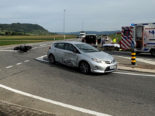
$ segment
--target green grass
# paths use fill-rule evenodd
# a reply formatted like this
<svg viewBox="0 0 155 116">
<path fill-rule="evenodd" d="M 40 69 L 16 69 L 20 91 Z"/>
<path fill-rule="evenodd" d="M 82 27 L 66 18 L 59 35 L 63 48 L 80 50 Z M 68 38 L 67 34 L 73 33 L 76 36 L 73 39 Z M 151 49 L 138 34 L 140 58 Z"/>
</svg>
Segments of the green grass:
<svg viewBox="0 0 155 116">
<path fill-rule="evenodd" d="M 63 38 L 64 40 L 63 35 L 54 35 L 50 36 L 0 36 L 0 46 L 10 45 L 15 44 L 20 44 L 33 43 L 40 42 L 49 41 L 53 41 L 54 39 L 57 40 L 63 40 Z M 66 39 L 70 39 L 75 37 L 74 36 L 68 35 L 67 34 Z"/>
</svg>

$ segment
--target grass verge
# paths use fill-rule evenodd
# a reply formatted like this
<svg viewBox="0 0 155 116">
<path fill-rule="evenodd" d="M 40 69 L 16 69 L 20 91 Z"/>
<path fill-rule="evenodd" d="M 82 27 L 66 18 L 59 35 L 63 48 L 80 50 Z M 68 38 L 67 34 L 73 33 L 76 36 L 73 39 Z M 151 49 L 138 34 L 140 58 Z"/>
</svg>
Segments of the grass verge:
<svg viewBox="0 0 155 116">
<path fill-rule="evenodd" d="M 50 36 L 0 36 L 0 46 L 10 45 L 15 44 L 23 44 L 32 43 L 41 42 L 48 41 L 59 40 L 63 40 L 63 38 L 64 40 L 63 35 L 54 35 Z M 70 39 L 75 37 L 76 36 L 68 35 L 67 34 L 66 39 Z"/>
</svg>

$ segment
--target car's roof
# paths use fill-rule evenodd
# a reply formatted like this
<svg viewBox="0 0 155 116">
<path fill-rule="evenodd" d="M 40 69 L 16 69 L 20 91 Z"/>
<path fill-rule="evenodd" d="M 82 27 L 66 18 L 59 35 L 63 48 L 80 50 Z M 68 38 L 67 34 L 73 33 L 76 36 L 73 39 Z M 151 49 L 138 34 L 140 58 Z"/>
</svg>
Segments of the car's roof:
<svg viewBox="0 0 155 116">
<path fill-rule="evenodd" d="M 60 41 L 56 42 L 53 43 L 64 43 L 77 44 L 85 44 L 83 42 L 73 41 Z"/>
</svg>

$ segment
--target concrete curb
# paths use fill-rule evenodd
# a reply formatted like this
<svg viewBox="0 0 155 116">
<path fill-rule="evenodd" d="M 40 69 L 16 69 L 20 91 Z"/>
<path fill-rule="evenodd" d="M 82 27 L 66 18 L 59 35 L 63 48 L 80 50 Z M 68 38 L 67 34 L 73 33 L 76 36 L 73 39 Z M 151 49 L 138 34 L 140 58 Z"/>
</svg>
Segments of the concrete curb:
<svg viewBox="0 0 155 116">
<path fill-rule="evenodd" d="M 3 101 L 0 101 L 0 116 L 55 116 L 57 115 L 53 114 L 43 111 L 40 111 L 35 109 L 31 109 L 26 107 L 14 104 Z"/>
<path fill-rule="evenodd" d="M 155 70 L 153 69 L 146 69 L 133 67 L 127 67 L 122 65 L 118 65 L 118 70 L 132 71 L 139 72 L 150 73 L 154 73 L 155 75 Z"/>
</svg>

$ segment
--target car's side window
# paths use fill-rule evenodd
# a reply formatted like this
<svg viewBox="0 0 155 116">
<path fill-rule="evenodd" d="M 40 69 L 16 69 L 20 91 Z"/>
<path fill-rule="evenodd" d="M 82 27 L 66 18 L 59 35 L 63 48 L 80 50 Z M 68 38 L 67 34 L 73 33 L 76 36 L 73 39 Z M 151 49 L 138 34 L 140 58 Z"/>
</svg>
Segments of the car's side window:
<svg viewBox="0 0 155 116">
<path fill-rule="evenodd" d="M 56 42 L 55 47 L 60 49 L 64 49 L 64 43 L 57 43 Z"/>
<path fill-rule="evenodd" d="M 59 43 L 55 43 L 54 46 L 55 47 L 57 48 L 58 44 Z"/>
<path fill-rule="evenodd" d="M 69 44 L 65 44 L 65 50 L 71 51 L 74 52 L 76 51 L 76 49 L 73 45 Z"/>
</svg>

